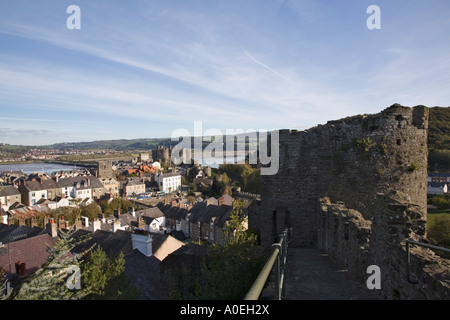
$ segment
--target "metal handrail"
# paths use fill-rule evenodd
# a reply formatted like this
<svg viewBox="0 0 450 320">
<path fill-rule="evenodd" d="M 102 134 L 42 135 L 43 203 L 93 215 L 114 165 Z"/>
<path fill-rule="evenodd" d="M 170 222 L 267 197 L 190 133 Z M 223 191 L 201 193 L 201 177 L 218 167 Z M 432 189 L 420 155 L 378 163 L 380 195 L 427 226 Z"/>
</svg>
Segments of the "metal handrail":
<svg viewBox="0 0 450 320">
<path fill-rule="evenodd" d="M 249 290 L 243 300 L 258 300 L 261 294 L 267 280 L 275 264 L 275 268 L 276 274 L 275 273 L 276 280 L 275 297 L 277 300 L 281 300 L 281 295 L 283 287 L 285 268 L 287 257 L 287 251 L 288 243 L 287 236 L 288 230 L 286 229 L 280 236 L 279 242 L 272 245 L 273 250 L 269 258 L 253 284 Z"/>
<path fill-rule="evenodd" d="M 435 250 L 437 250 L 450 253 L 450 249 L 443 247 L 441 247 L 424 243 L 411 240 L 405 240 L 406 244 L 407 262 L 407 274 L 408 282 L 413 284 L 417 284 L 419 280 L 413 279 L 415 280 L 411 279 L 410 269 L 411 259 L 410 248 L 410 244 L 421 246 Z"/>
</svg>

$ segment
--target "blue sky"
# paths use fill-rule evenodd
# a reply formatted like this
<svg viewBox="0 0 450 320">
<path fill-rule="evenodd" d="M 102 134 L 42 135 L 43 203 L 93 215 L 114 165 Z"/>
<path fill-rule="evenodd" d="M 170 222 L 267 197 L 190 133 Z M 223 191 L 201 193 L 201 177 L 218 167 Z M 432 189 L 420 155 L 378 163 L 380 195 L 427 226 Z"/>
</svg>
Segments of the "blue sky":
<svg viewBox="0 0 450 320">
<path fill-rule="evenodd" d="M 121 139 L 169 137 L 175 129 L 186 129 L 193 133 L 194 121 L 202 120 L 204 129 L 215 128 L 225 133 L 226 129 L 306 129 L 325 122 L 356 114 L 377 113 L 395 103 L 406 105 L 450 106 L 450 2 L 446 0 L 344 0 L 340 1 L 302 0 L 142 0 L 120 1 L 95 0 L 47 1 L 2 0 L 0 6 L 0 142 L 13 144 L 34 145 L 107 139 Z M 67 7 L 74 4 L 81 8 L 81 30 L 69 30 L 65 24 L 68 18 Z M 368 7 L 374 4 L 381 8 L 381 30 L 369 30 L 366 25 Z"/>
</svg>

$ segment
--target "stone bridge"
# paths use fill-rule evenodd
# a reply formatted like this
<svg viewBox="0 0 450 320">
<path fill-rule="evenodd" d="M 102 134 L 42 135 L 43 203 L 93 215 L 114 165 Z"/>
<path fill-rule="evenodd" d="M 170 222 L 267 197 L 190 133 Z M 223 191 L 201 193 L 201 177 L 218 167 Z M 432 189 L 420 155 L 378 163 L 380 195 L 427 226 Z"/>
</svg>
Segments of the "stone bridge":
<svg viewBox="0 0 450 320">
<path fill-rule="evenodd" d="M 408 283 L 405 244 L 405 239 L 426 242 L 427 164 L 427 144 L 428 110 L 425 106 L 406 107 L 396 104 L 375 115 L 360 115 L 330 122 L 305 131 L 280 130 L 279 135 L 279 155 L 280 167 L 277 174 L 261 176 L 261 204 L 249 216 L 249 227 L 259 230 L 262 247 L 269 247 L 285 227 L 293 228 L 290 247 L 296 252 L 310 257 L 312 264 L 325 257 L 334 265 L 336 270 L 344 270 L 349 279 L 365 287 L 368 275 L 367 268 L 372 265 L 378 266 L 381 274 L 381 289 L 371 290 L 370 297 L 374 294 L 381 299 L 450 299 L 450 261 L 439 257 L 431 250 L 420 247 L 411 247 L 411 273 L 418 283 Z M 298 272 L 293 255 L 286 279 L 291 274 L 297 280 L 303 277 Z M 306 288 L 299 286 L 289 289 L 293 298 L 301 299 L 301 291 Z M 358 288 L 360 298 L 366 297 Z"/>
</svg>

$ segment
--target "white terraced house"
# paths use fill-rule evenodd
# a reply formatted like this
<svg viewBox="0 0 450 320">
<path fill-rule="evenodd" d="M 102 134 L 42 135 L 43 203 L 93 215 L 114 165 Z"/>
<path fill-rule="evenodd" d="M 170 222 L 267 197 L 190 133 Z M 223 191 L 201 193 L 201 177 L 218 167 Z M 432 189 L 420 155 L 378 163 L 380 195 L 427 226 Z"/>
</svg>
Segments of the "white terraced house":
<svg viewBox="0 0 450 320">
<path fill-rule="evenodd" d="M 169 173 L 161 174 L 161 173 L 157 175 L 155 179 L 158 184 L 159 190 L 162 191 L 170 193 L 171 192 L 176 192 L 180 190 L 181 190 L 181 175 L 177 173 Z"/>
</svg>

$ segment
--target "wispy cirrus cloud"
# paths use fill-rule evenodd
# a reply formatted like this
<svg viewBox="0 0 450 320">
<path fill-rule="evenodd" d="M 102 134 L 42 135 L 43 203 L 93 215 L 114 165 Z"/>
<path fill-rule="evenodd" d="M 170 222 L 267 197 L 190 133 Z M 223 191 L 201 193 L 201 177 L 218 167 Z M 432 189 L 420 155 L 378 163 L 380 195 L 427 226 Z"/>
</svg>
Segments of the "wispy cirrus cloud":
<svg viewBox="0 0 450 320">
<path fill-rule="evenodd" d="M 300 78 L 290 70 L 285 71 L 292 74 L 292 79 L 287 78 L 250 55 L 247 50 L 231 50 L 225 46 L 212 48 L 204 45 L 190 44 L 185 46 L 197 46 L 195 50 L 191 49 L 189 59 L 192 63 L 182 64 L 183 58 L 179 57 L 167 66 L 161 67 L 147 62 L 145 50 L 136 55 L 133 51 L 127 55 L 123 55 L 112 48 L 94 46 L 84 43 L 80 44 L 59 36 L 57 32 L 21 26 L 13 31 L 17 35 L 86 54 L 140 70 L 161 75 L 169 81 L 180 83 L 165 91 L 167 95 L 162 98 L 160 93 L 146 89 L 146 94 L 139 94 L 139 86 L 131 89 L 115 83 L 110 86 L 104 86 L 104 82 L 110 84 L 111 81 L 103 81 L 102 77 L 94 77 L 95 81 L 74 77 L 77 72 L 69 69 L 66 74 L 70 74 L 70 81 L 61 80 L 59 76 L 40 75 L 41 79 L 33 78 L 33 73 L 25 75 L 18 81 L 21 86 L 35 87 L 39 83 L 38 92 L 51 92 L 53 97 L 64 96 L 68 94 L 76 94 L 86 98 L 94 98 L 89 108 L 96 108 L 100 110 L 104 107 L 110 111 L 123 112 L 121 108 L 115 109 L 114 105 L 125 103 L 140 111 L 139 105 L 172 107 L 172 111 L 201 114 L 207 118 L 210 109 L 212 113 L 233 116 L 235 112 L 244 113 L 242 106 L 246 106 L 252 118 L 260 113 L 261 118 L 268 118 L 263 114 L 276 110 L 279 115 L 271 115 L 272 119 L 285 118 L 287 112 L 291 113 L 301 105 L 310 102 L 314 99 L 310 84 L 304 79 Z M 200 99 L 185 92 L 178 93 L 183 84 L 220 96 L 229 101 L 217 103 L 217 99 Z M 99 99 L 106 99 L 113 103 L 106 105 L 98 102 Z M 5 80 L 11 85 L 17 82 L 13 78 Z M 173 56 L 180 55 L 180 50 L 174 50 Z M 318 99 L 324 95 L 321 92 L 314 98 Z M 224 51 L 229 51 L 227 57 L 220 53 Z M 151 79 L 148 82 L 150 88 L 153 83 Z M 142 118 L 142 112 L 135 112 Z M 274 74 L 280 76 L 274 78 Z M 261 69 L 262 65 L 266 70 Z"/>
<path fill-rule="evenodd" d="M 383 19 L 382 30 L 371 32 L 365 26 L 366 12 L 362 2 L 348 2 L 343 6 L 317 1 L 219 1 L 207 4 L 193 0 L 188 3 L 169 1 L 129 1 L 126 5 L 104 1 L 82 2 L 82 30 L 72 32 L 65 28 L 65 4 L 43 1 L 38 4 L 27 3 L 27 12 L 20 12 L 21 0 L 7 1 L 0 16 L 0 41 L 8 39 L 0 52 L 0 108 L 6 108 L 3 119 L 23 119 L 30 126 L 36 126 L 29 113 L 39 112 L 37 119 L 53 119 L 54 130 L 62 130 L 61 119 L 69 119 L 79 127 L 78 134 L 92 132 L 105 138 L 112 136 L 167 136 L 176 128 L 191 126 L 194 120 L 203 120 L 206 126 L 222 129 L 232 126 L 239 128 L 307 128 L 319 123 L 357 113 L 377 112 L 395 102 L 407 104 L 441 104 L 450 98 L 446 88 L 450 82 L 448 42 L 435 40 L 444 39 L 450 23 L 443 13 L 448 4 L 441 0 L 425 5 L 417 1 L 404 10 L 397 10 L 398 4 L 382 3 Z M 434 19 L 423 19 L 423 14 Z"/>
</svg>

